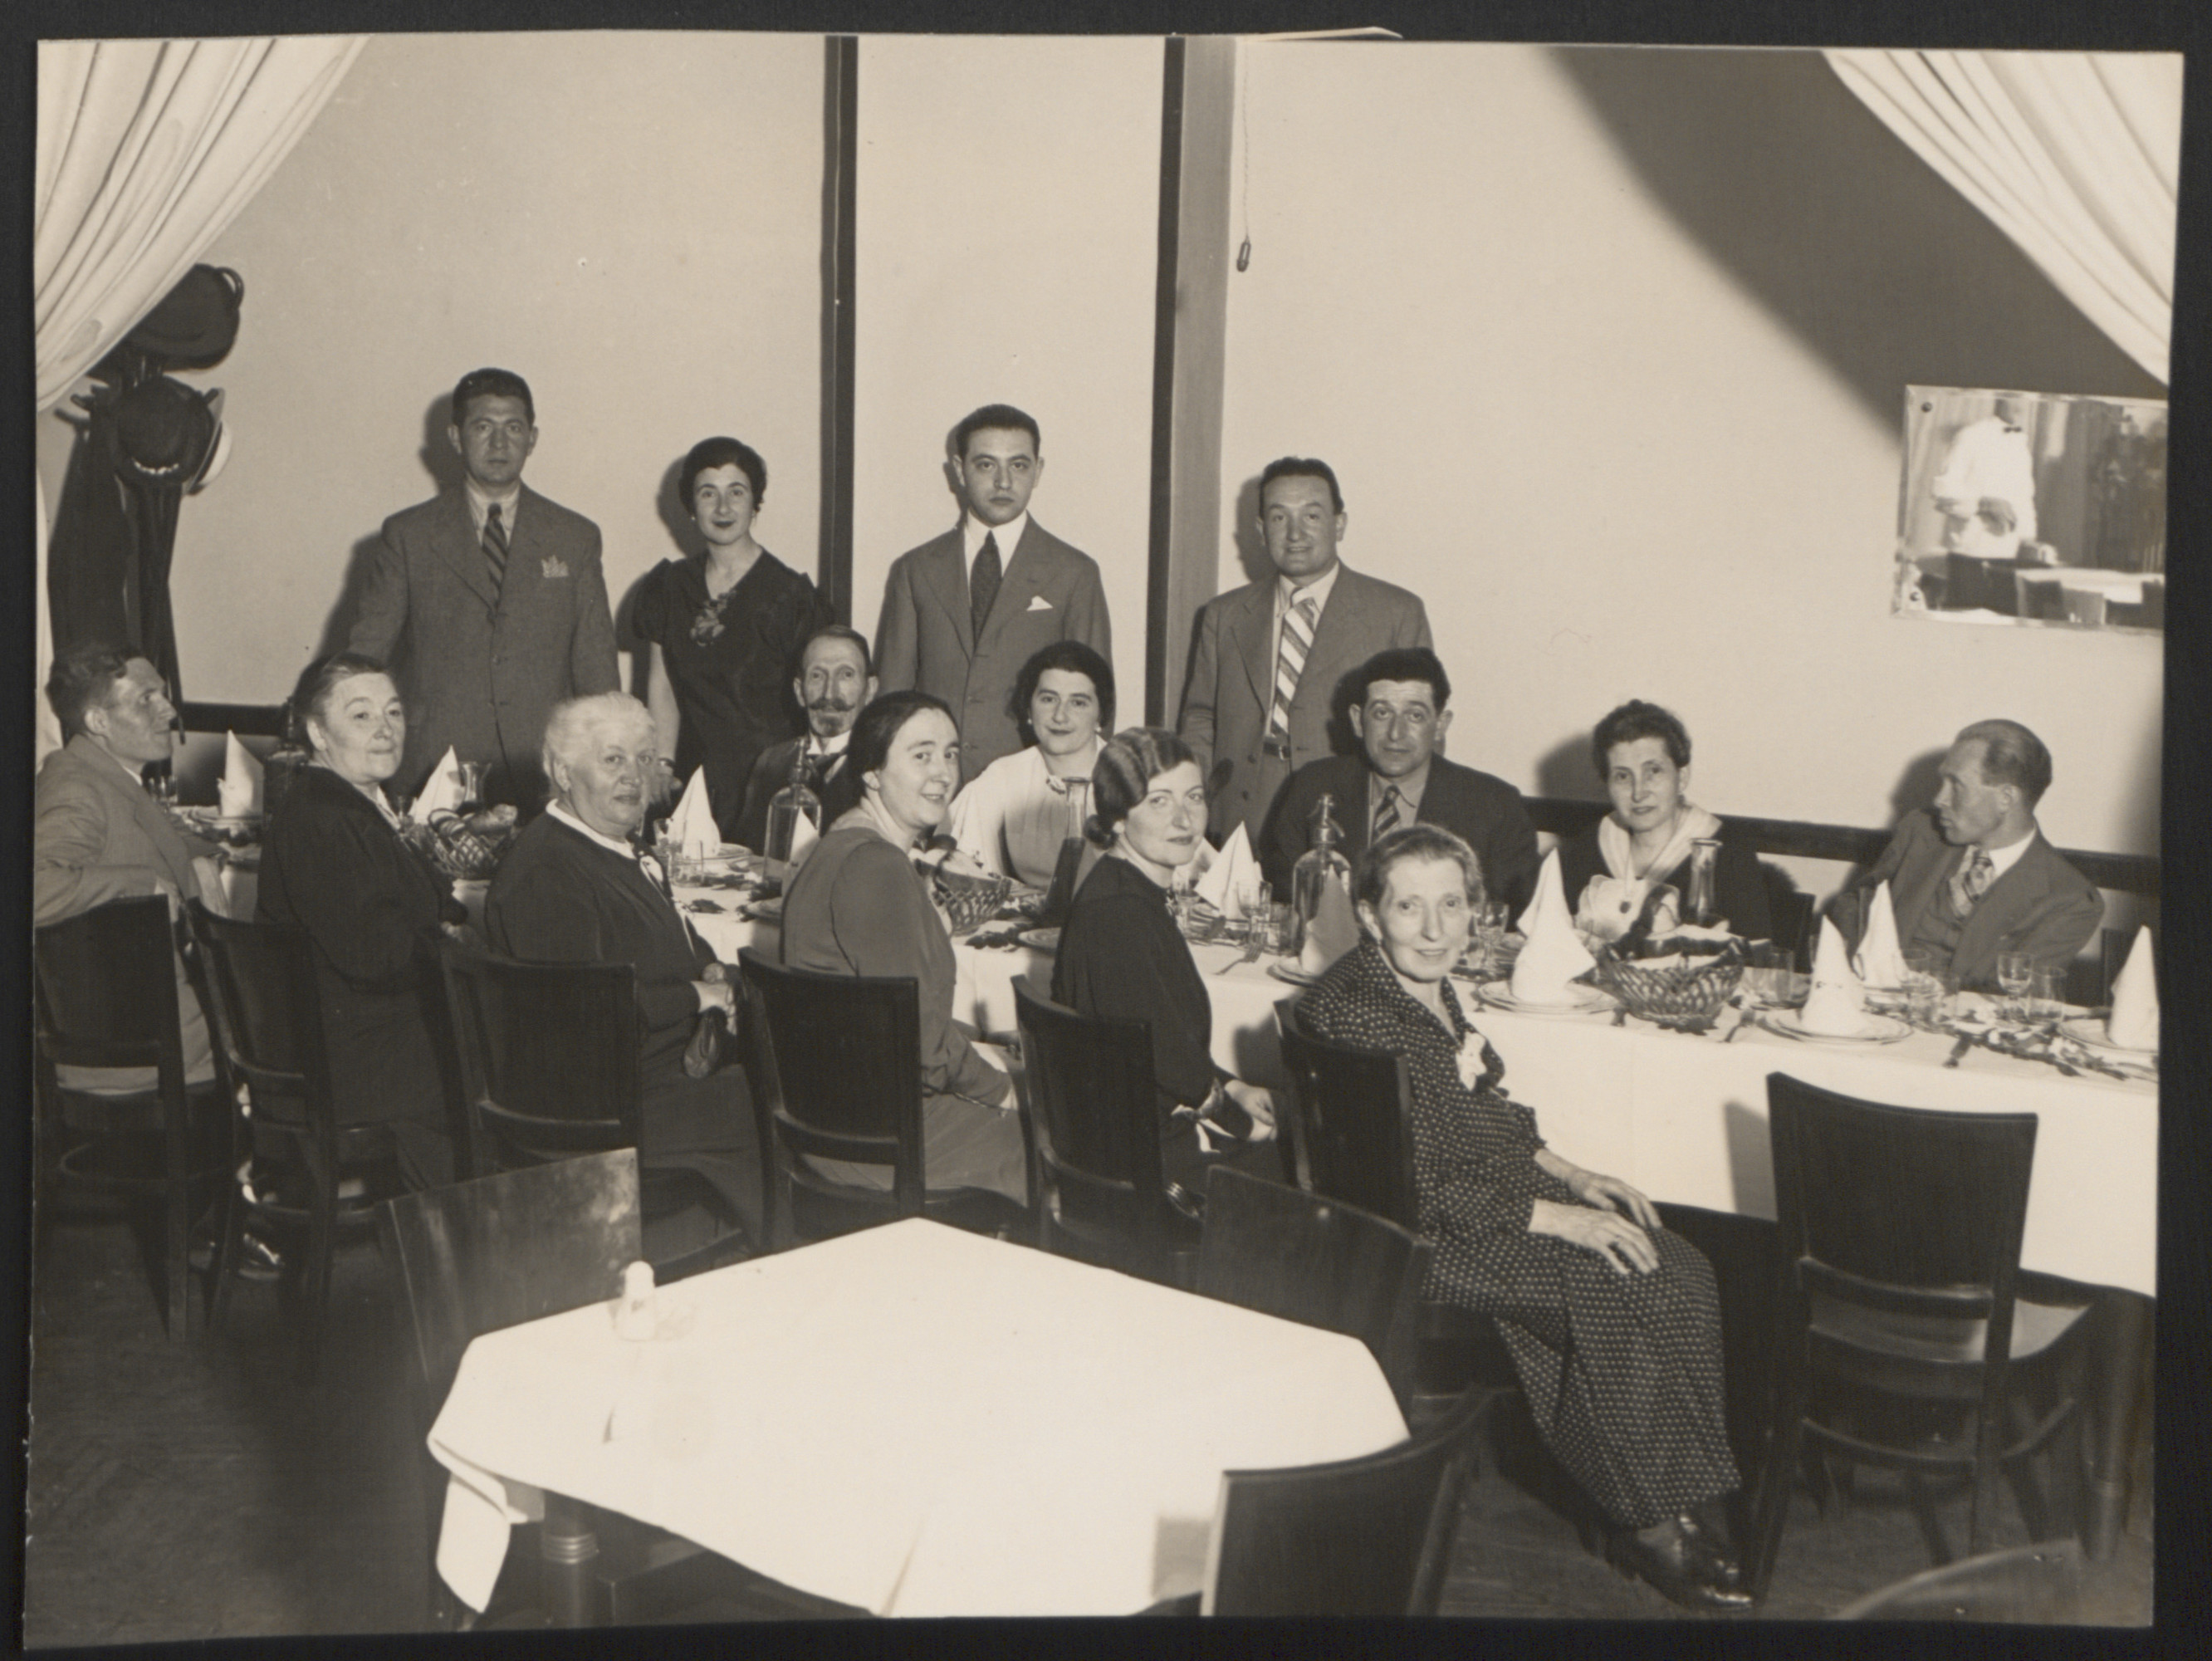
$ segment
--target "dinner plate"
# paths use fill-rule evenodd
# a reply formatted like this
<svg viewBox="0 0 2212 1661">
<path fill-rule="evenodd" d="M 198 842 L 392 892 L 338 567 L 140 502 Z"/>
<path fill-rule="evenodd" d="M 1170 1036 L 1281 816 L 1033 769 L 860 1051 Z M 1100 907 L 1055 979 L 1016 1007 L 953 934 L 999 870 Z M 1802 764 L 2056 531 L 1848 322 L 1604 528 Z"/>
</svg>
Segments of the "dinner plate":
<svg viewBox="0 0 2212 1661">
<path fill-rule="evenodd" d="M 780 923 L 782 900 L 780 897 L 750 901 L 739 908 L 739 916 L 748 920 Z"/>
<path fill-rule="evenodd" d="M 1026 928 L 1019 931 L 1015 937 L 1022 943 L 1034 949 L 1049 953 L 1056 953 L 1062 931 L 1058 927 Z"/>
<path fill-rule="evenodd" d="M 1276 959 L 1269 962 L 1267 966 L 1267 972 L 1275 978 L 1297 986 L 1312 986 L 1321 977 L 1306 970 L 1299 964 L 1285 959 Z"/>
<path fill-rule="evenodd" d="M 1520 1000 L 1510 992 L 1510 981 L 1501 979 L 1482 983 L 1479 989 L 1483 1002 L 1508 1012 L 1548 1019 L 1577 1019 L 1592 1014 L 1608 1013 L 1619 1007 L 1618 1001 L 1601 989 L 1573 984 L 1567 988 L 1571 1001 L 1558 1004 L 1536 1003 Z"/>
<path fill-rule="evenodd" d="M 1908 1037 L 1913 1029 L 1906 1021 L 1877 1013 L 1864 1016 L 1871 1030 L 1856 1036 L 1839 1036 L 1806 1031 L 1797 1010 L 1766 1012 L 1760 1018 L 1765 1027 L 1790 1039 L 1815 1044 L 1861 1047 L 1893 1043 Z"/>
<path fill-rule="evenodd" d="M 2141 1063 L 2155 1062 L 2157 1050 L 2118 1046 L 2112 1043 L 2106 1035 L 2105 1018 L 2084 1015 L 2062 1020 L 2059 1029 L 2064 1035 L 2094 1052 Z"/>
</svg>

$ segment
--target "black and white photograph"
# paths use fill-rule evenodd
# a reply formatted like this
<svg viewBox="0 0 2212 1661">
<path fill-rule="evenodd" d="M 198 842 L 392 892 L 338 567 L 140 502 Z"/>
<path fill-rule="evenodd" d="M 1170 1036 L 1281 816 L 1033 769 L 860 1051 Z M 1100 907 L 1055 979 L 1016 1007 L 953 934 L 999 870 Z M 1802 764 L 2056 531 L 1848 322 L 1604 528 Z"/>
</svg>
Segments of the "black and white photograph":
<svg viewBox="0 0 2212 1661">
<path fill-rule="evenodd" d="M 2169 517 L 2187 540 L 2189 363 L 2181 38 L 1827 46 L 1418 39 L 1381 9 L 1296 33 L 797 33 L 712 26 L 167 36 L 39 26 L 30 200 L 29 988 L 22 1643 L 28 1648 L 623 1628 L 935 1617 L 1960 1622 L 2148 1630 L 2177 1587 L 2158 1584 L 2161 1092 L 2195 1048 L 2176 897 L 2165 893 Z"/>
</svg>

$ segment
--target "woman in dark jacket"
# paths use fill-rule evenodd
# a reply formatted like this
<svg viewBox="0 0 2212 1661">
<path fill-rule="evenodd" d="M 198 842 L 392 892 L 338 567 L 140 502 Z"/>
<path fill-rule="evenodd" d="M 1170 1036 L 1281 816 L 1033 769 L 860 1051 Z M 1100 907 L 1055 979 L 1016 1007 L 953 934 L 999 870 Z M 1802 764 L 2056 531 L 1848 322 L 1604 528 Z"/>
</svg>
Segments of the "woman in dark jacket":
<svg viewBox="0 0 2212 1661">
<path fill-rule="evenodd" d="M 268 823 L 258 886 L 257 918 L 302 929 L 313 940 L 337 1114 L 341 1123 L 390 1122 L 403 1174 L 411 1187 L 435 1186 L 453 1179 L 447 1086 L 432 1035 L 438 1014 L 434 944 L 442 925 L 466 920 L 447 879 L 399 835 L 400 822 L 381 788 L 398 769 L 404 746 L 405 715 L 395 685 L 380 661 L 360 654 L 339 654 L 312 665 L 301 678 L 290 705 L 313 764 L 302 768 Z"/>
</svg>

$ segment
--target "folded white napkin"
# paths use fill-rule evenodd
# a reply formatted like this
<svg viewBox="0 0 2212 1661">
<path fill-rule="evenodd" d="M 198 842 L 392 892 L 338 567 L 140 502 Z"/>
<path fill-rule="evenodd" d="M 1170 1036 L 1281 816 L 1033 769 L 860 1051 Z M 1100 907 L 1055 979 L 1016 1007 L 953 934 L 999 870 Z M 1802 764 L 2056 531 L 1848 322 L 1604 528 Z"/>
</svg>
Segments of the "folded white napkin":
<svg viewBox="0 0 2212 1661">
<path fill-rule="evenodd" d="M 1300 968 L 1306 973 L 1318 977 L 1358 942 L 1358 929 L 1349 893 L 1340 883 L 1333 880 L 1323 882 L 1315 916 L 1306 928 L 1300 955 Z"/>
<path fill-rule="evenodd" d="M 1565 897 L 1556 849 L 1546 856 L 1534 896 L 1519 924 L 1527 941 L 1516 960 L 1510 980 L 1511 995 L 1520 1001 L 1533 1004 L 1564 1004 L 1574 1001 L 1568 983 L 1594 966 L 1594 960 L 1577 933 Z"/>
<path fill-rule="evenodd" d="M 797 816 L 793 827 L 788 869 L 795 871 L 820 838 L 813 820 L 804 813 Z"/>
<path fill-rule="evenodd" d="M 1853 966 L 1863 985 L 1890 991 L 1904 988 L 1906 969 L 1898 936 L 1888 884 L 1886 879 L 1878 885 L 1869 904 L 1866 924 Z"/>
<path fill-rule="evenodd" d="M 1824 917 L 1818 939 L 1810 990 L 1798 1019 L 1801 1028 L 1806 1032 L 1831 1037 L 1861 1037 L 1869 1028 L 1863 1012 L 1863 988 L 1850 967 L 1839 931 Z"/>
<path fill-rule="evenodd" d="M 1194 892 L 1225 917 L 1240 920 L 1245 914 L 1240 894 L 1265 881 L 1259 863 L 1250 848 L 1244 825 L 1240 823 L 1203 876 L 1196 882 Z"/>
<path fill-rule="evenodd" d="M 2125 964 L 2112 989 L 2112 1003 L 2107 1023 L 2107 1036 L 2111 1043 L 2121 1048 L 2153 1051 L 2159 1048 L 2160 1009 L 2151 939 L 2147 925 L 2140 928 Z"/>
<path fill-rule="evenodd" d="M 225 771 L 218 783 L 218 797 L 222 815 L 227 818 L 243 817 L 261 812 L 263 797 L 263 767 L 233 733 L 227 733 Z"/>
<path fill-rule="evenodd" d="M 704 767 L 695 769 L 669 821 L 668 835 L 674 848 L 688 855 L 709 856 L 720 854 L 722 837 L 712 816 Z"/>
<path fill-rule="evenodd" d="M 459 811 L 465 798 L 456 749 L 450 745 L 425 782 L 410 810 L 410 817 L 418 822 L 427 824 L 434 813 Z"/>
</svg>

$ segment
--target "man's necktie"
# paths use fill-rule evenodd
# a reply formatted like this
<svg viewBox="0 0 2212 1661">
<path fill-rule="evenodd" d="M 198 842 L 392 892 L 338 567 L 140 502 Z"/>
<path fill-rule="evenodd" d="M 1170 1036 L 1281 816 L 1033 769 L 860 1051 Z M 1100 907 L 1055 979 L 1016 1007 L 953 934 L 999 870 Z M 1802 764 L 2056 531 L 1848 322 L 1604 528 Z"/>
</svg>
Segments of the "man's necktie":
<svg viewBox="0 0 2212 1661">
<path fill-rule="evenodd" d="M 988 534 L 975 557 L 970 578 L 971 619 L 974 642 L 978 645 L 1001 582 L 1002 573 L 1000 551 L 994 532 Z"/>
<path fill-rule="evenodd" d="M 1401 826 L 1400 806 L 1401 795 L 1395 784 L 1389 784 L 1386 788 L 1382 800 L 1376 811 L 1370 846 Z"/>
<path fill-rule="evenodd" d="M 482 545 L 495 598 L 501 593 L 509 547 L 507 532 L 502 521 L 502 508 L 495 502 L 489 507 L 482 538 Z"/>
<path fill-rule="evenodd" d="M 1267 734 L 1268 748 L 1287 757 L 1289 742 L 1288 726 L 1290 708 L 1312 642 L 1316 620 L 1316 601 L 1310 596 L 1301 599 L 1284 615 Z"/>
<path fill-rule="evenodd" d="M 1970 915 L 1995 879 L 1994 866 L 1987 849 L 1976 843 L 1968 860 L 1963 863 L 1953 880 L 1953 896 L 1956 912 L 1962 918 Z"/>
</svg>

